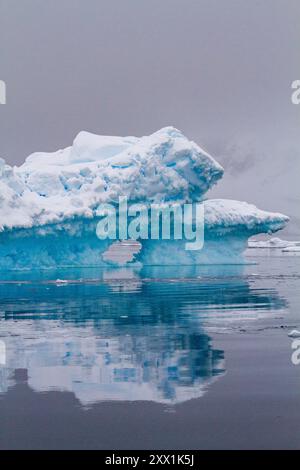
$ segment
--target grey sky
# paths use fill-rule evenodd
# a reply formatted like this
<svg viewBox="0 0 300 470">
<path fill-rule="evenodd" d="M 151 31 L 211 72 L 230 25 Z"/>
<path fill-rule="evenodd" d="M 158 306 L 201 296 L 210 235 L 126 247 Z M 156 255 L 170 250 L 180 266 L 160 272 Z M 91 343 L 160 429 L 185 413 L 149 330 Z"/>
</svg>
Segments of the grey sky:
<svg viewBox="0 0 300 470">
<path fill-rule="evenodd" d="M 210 152 L 226 167 L 227 177 L 211 195 L 221 197 L 244 198 L 268 209 L 285 211 L 293 216 L 292 233 L 300 230 L 297 212 L 300 196 L 299 186 L 295 176 L 300 169 L 300 106 L 291 105 L 291 82 L 300 78 L 300 0 L 0 0 L 0 78 L 7 83 L 7 105 L 0 105 L 0 153 L 10 164 L 22 162 L 27 155 L 36 150 L 53 150 L 70 145 L 76 134 L 82 129 L 101 134 L 130 135 L 148 134 L 166 125 L 174 125 Z M 281 187 L 288 188 L 281 194 Z"/>
</svg>

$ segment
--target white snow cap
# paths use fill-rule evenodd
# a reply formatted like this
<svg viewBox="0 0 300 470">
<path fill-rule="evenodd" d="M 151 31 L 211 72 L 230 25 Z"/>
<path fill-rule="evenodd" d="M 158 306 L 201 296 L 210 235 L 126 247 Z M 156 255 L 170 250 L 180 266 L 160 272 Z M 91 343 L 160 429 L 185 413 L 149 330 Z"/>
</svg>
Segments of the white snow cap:
<svg viewBox="0 0 300 470">
<path fill-rule="evenodd" d="M 132 137 L 121 137 L 99 136 L 86 132 L 79 132 L 71 147 L 52 153 L 35 153 L 29 156 L 22 166 L 13 168 L 5 164 L 4 160 L 0 158 L 0 230 L 22 227 L 29 227 L 64 221 L 76 217 L 93 217 L 99 204 L 105 202 L 117 202 L 120 196 L 127 196 L 129 203 L 138 202 L 149 203 L 177 202 L 182 203 L 201 201 L 204 195 L 223 175 L 223 168 L 206 152 L 193 142 L 188 140 L 180 131 L 172 127 L 166 127 L 151 135 L 142 138 Z M 227 226 L 245 224 L 247 229 L 258 224 L 262 227 L 262 231 L 275 230 L 283 227 L 289 218 L 282 215 L 263 212 L 250 205 L 233 201 L 216 200 L 208 202 L 207 223 Z"/>
</svg>

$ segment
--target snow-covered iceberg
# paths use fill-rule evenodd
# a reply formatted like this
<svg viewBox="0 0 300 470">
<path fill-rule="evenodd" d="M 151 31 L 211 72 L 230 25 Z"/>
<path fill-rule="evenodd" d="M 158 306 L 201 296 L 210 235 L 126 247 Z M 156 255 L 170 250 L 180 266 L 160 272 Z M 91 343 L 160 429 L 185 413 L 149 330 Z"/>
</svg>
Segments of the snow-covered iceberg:
<svg viewBox="0 0 300 470">
<path fill-rule="evenodd" d="M 100 203 L 117 203 L 120 196 L 126 196 L 130 203 L 157 204 L 202 202 L 205 207 L 205 241 L 203 250 L 190 252 L 184 249 L 185 240 L 141 240 L 142 247 L 135 260 L 146 265 L 161 264 L 230 263 L 241 262 L 241 255 L 245 248 L 249 237 L 256 234 L 277 232 L 286 225 L 289 218 L 281 214 L 262 211 L 244 202 L 225 200 L 205 200 L 205 193 L 223 176 L 223 169 L 211 156 L 173 127 L 168 127 L 143 138 L 98 136 L 85 132 L 79 133 L 71 147 L 52 153 L 35 153 L 27 158 L 23 165 L 11 168 L 0 158 L 0 269 L 65 266 L 98 266 L 107 263 L 103 255 L 113 242 L 109 240 L 99 240 L 96 235 L 96 227 L 99 220 L 97 211 Z"/>
</svg>

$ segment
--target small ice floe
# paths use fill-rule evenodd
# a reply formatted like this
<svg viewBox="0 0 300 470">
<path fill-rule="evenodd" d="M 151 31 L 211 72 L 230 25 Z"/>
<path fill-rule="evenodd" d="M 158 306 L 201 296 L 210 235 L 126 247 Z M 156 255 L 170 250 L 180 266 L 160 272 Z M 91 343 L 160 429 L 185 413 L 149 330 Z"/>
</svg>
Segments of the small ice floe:
<svg viewBox="0 0 300 470">
<path fill-rule="evenodd" d="M 300 252 L 300 246 L 296 246 L 298 245 L 294 246 L 289 246 L 283 249 L 282 251 L 285 252 Z"/>
<path fill-rule="evenodd" d="M 248 241 L 248 248 L 274 248 L 281 249 L 284 251 L 299 251 L 300 249 L 300 241 L 291 241 L 283 240 L 277 237 L 274 237 L 267 240 L 259 240 L 253 239 Z"/>
<path fill-rule="evenodd" d="M 58 279 L 56 279 L 55 284 L 60 285 L 69 283 L 68 282 L 68 280 Z"/>
<path fill-rule="evenodd" d="M 288 335 L 289 337 L 294 338 L 300 338 L 300 331 L 296 330 L 292 330 Z"/>
</svg>

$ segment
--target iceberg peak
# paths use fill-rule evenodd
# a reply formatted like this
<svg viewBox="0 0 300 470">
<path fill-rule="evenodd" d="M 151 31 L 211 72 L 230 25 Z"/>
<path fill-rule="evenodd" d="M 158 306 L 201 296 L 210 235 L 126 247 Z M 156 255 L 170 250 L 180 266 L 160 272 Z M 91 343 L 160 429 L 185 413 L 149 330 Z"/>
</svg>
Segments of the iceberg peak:
<svg viewBox="0 0 300 470">
<path fill-rule="evenodd" d="M 181 132 L 172 127 L 166 127 L 149 136 L 140 138 L 134 137 L 122 137 L 100 136 L 83 131 L 77 135 L 71 147 L 51 153 L 35 153 L 27 157 L 24 164 L 13 169 L 7 166 L 5 172 L 0 165 L 1 200 L 0 207 L 0 228 L 26 227 L 54 223 L 63 219 L 81 216 L 92 217 L 96 206 L 101 203 L 117 201 L 120 195 L 126 196 L 129 201 L 136 202 L 145 201 L 158 203 L 172 201 L 182 203 L 201 200 L 208 189 L 222 177 L 223 169 L 213 158 L 193 142 L 189 141 Z M 12 209 L 18 217 L 12 214 Z"/>
</svg>

